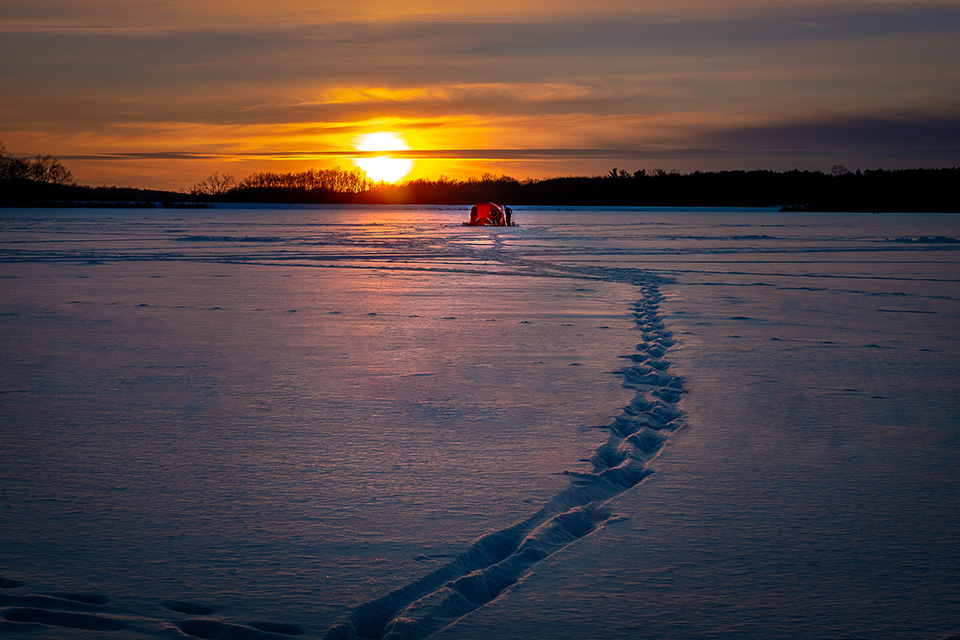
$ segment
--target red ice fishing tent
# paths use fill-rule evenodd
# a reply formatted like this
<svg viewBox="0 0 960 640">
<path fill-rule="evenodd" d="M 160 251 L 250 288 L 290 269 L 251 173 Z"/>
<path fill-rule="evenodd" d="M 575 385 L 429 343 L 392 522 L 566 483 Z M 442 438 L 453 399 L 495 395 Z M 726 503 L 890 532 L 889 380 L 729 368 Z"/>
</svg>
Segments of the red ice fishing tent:
<svg viewBox="0 0 960 640">
<path fill-rule="evenodd" d="M 508 207 L 491 203 L 474 204 L 471 209 L 469 222 L 463 224 L 470 226 L 513 226 L 512 219 L 512 210 Z"/>
</svg>

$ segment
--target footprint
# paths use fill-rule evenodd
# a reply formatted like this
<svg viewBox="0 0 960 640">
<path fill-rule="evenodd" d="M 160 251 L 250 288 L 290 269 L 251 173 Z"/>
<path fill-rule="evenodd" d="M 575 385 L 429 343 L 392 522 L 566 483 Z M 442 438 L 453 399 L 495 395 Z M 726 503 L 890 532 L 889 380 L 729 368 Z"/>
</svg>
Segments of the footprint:
<svg viewBox="0 0 960 640">
<path fill-rule="evenodd" d="M 528 573 L 538 562 L 603 525 L 611 515 L 601 504 L 639 484 L 653 472 L 648 466 L 667 442 L 665 433 L 681 427 L 682 412 L 677 406 L 684 392 L 681 378 L 670 373 L 670 362 L 661 358 L 675 342 L 659 315 L 658 304 L 663 298 L 655 284 L 640 286 L 645 299 L 635 304 L 635 322 L 645 341 L 636 345 L 637 352 L 623 357 L 632 363 L 615 374 L 623 377 L 622 386 L 636 390 L 635 397 L 610 424 L 600 427 L 609 430 L 608 440 L 584 460 L 593 464 L 594 472 L 564 471 L 570 482 L 532 516 L 508 528 L 485 535 L 441 567 L 382 596 L 361 604 L 325 633 L 325 640 L 371 639 L 410 640 L 425 638 L 462 616 L 490 602 Z"/>
</svg>

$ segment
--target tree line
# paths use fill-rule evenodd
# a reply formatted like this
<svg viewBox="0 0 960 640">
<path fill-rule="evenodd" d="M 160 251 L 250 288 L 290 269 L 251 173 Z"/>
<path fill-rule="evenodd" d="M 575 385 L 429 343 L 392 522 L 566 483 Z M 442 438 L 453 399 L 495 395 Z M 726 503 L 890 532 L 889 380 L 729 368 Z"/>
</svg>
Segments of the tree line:
<svg viewBox="0 0 960 640">
<path fill-rule="evenodd" d="M 763 206 L 805 211 L 897 211 L 960 212 L 960 168 L 851 171 L 838 164 L 828 172 L 801 170 L 784 171 L 752 170 L 684 173 L 659 169 L 629 172 L 618 167 L 601 176 L 574 176 L 521 180 L 505 175 L 484 174 L 480 178 L 458 179 L 443 177 L 436 179 L 416 179 L 394 184 L 371 182 L 360 169 L 349 171 L 335 169 L 286 174 L 255 174 L 217 192 L 209 189 L 194 189 L 194 195 L 216 201 L 322 204 L 418 204 L 463 205 L 489 201 L 513 205 L 580 206 Z"/>
<path fill-rule="evenodd" d="M 9 182 L 14 181 L 28 181 L 42 184 L 63 185 L 69 185 L 75 183 L 71 172 L 56 158 L 50 155 L 38 155 L 32 159 L 15 157 L 7 154 L 4 144 L 0 141 L 0 180 Z"/>
<path fill-rule="evenodd" d="M 760 170 L 680 173 L 661 169 L 629 171 L 617 167 L 600 176 L 574 176 L 521 180 L 505 175 L 484 174 L 478 178 L 416 179 L 394 184 L 371 181 L 361 169 L 313 169 L 289 173 L 257 172 L 239 180 L 218 171 L 195 184 L 187 193 L 115 187 L 77 186 L 70 171 L 51 155 L 27 159 L 9 157 L 0 142 L 0 206 L 76 206 L 86 202 L 94 206 L 124 205 L 203 206 L 213 203 L 382 204 L 418 204 L 463 205 L 491 201 L 510 205 L 585 206 L 776 206 L 799 211 L 895 211 L 960 212 L 960 168 L 851 171 L 837 164 L 828 172 L 801 170 L 784 171 Z"/>
<path fill-rule="evenodd" d="M 309 169 L 305 171 L 288 173 L 260 172 L 249 175 L 238 182 L 233 176 L 216 172 L 195 184 L 190 191 L 191 195 L 202 198 L 222 199 L 227 196 L 245 202 L 271 202 L 273 198 L 280 198 L 279 202 L 300 202 L 309 194 L 308 202 L 324 202 L 337 203 L 345 197 L 367 192 L 375 185 L 361 169 L 344 170 L 338 167 L 331 169 Z"/>
</svg>

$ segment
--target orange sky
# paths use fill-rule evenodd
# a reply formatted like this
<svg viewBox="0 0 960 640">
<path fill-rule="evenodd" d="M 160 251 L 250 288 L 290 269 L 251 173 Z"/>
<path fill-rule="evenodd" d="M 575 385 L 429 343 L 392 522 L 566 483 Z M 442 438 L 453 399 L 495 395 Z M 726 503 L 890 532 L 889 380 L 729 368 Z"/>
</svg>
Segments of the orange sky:
<svg viewBox="0 0 960 640">
<path fill-rule="evenodd" d="M 581 2 L 362 1 L 353 3 L 174 0 L 140 3 L 100 0 L 6 0 L 0 12 L 0 139 L 10 154 L 60 156 L 81 183 L 184 189 L 215 170 L 241 177 L 254 172 L 354 166 L 359 136 L 380 131 L 397 133 L 410 149 L 393 152 L 413 160 L 411 177 L 471 177 L 487 172 L 520 178 L 601 174 L 611 169 L 828 169 L 835 164 L 864 168 L 960 166 L 960 2 L 771 0 L 600 1 L 586 13 Z"/>
</svg>

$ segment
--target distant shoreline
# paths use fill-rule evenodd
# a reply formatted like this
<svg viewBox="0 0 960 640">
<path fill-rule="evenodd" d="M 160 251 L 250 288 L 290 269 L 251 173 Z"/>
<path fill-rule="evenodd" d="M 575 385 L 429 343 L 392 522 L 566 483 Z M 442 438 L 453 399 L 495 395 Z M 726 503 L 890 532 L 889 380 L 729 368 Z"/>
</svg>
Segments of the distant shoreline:
<svg viewBox="0 0 960 640">
<path fill-rule="evenodd" d="M 246 180 L 217 192 L 177 192 L 126 187 L 94 187 L 71 184 L 54 184 L 18 178 L 0 180 L 0 207 L 201 209 L 216 205 L 360 205 L 367 206 L 400 205 L 468 206 L 478 202 L 492 201 L 517 206 L 572 207 L 764 207 L 789 212 L 889 212 L 960 213 L 960 168 L 940 169 L 870 170 L 863 172 L 838 171 L 828 174 L 817 171 L 734 171 L 681 173 L 612 171 L 603 177 L 566 177 L 521 181 L 505 176 L 462 181 L 443 179 L 435 181 L 417 180 L 399 184 L 376 183 L 348 190 L 254 184 Z M 295 173 L 276 178 L 296 178 Z"/>
</svg>

